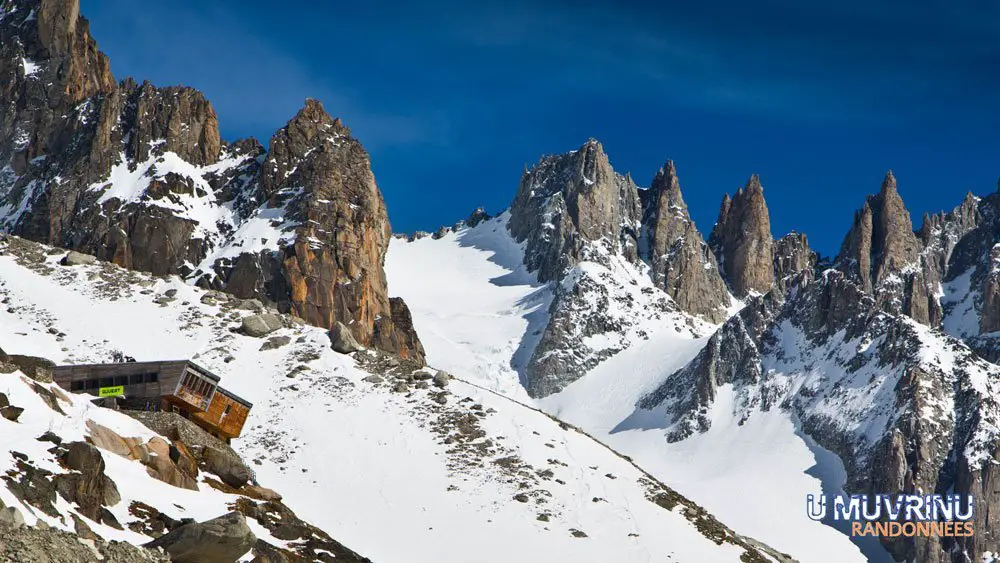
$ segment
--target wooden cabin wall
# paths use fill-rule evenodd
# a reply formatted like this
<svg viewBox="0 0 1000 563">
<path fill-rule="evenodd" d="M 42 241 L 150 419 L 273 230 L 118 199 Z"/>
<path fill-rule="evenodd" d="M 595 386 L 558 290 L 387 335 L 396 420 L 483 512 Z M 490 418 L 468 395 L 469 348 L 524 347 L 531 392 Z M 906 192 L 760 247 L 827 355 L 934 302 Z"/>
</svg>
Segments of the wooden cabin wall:
<svg viewBox="0 0 1000 563">
<path fill-rule="evenodd" d="M 226 395 L 222 390 L 215 393 L 208 410 L 204 413 L 195 413 L 191 416 L 213 427 L 214 431 L 218 432 L 229 438 L 238 437 L 247 418 L 249 411 L 248 407 Z M 230 412 L 223 417 L 226 406 L 230 407 Z"/>
<path fill-rule="evenodd" d="M 165 361 L 163 362 L 134 362 L 111 364 L 58 366 L 53 369 L 53 380 L 69 392 L 74 381 L 83 381 L 95 378 L 110 378 L 125 377 L 147 373 L 157 373 L 158 381 L 153 383 L 131 384 L 125 384 L 127 397 L 156 397 L 166 394 L 172 393 L 183 374 L 187 363 L 186 361 Z M 97 394 L 97 389 L 83 391 L 93 395 Z M 118 385 L 114 382 L 111 386 Z"/>
</svg>

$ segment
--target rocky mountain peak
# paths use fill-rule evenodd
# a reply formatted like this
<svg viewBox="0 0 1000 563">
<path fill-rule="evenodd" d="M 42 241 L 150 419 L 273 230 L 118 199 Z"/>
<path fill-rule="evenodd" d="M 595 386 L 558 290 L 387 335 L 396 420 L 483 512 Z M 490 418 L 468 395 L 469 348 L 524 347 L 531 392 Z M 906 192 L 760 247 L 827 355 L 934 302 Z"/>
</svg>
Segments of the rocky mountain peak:
<svg viewBox="0 0 1000 563">
<path fill-rule="evenodd" d="M 151 154 L 175 153 L 186 161 L 199 166 L 206 166 L 218 161 L 222 146 L 217 115 L 210 101 L 200 92 L 192 88 L 181 86 L 158 88 L 146 80 L 140 85 L 128 77 L 120 86 L 121 94 L 125 98 L 124 125 L 132 134 L 125 139 L 127 155 L 139 161 L 146 161 Z"/>
<path fill-rule="evenodd" d="M 665 197 L 669 199 L 671 204 L 683 208 L 687 213 L 687 207 L 683 200 L 676 168 L 673 160 L 668 160 L 664 166 L 659 168 L 649 188 L 651 193 L 658 197 Z"/>
<path fill-rule="evenodd" d="M 274 196 L 283 182 L 297 169 L 300 162 L 315 152 L 334 148 L 340 139 L 350 139 L 350 130 L 342 124 L 341 119 L 330 117 L 320 101 L 313 99 L 307 99 L 302 109 L 283 127 L 274 133 L 270 142 L 270 150 L 262 166 L 261 184 L 265 197 L 270 198 Z"/>
<path fill-rule="evenodd" d="M 654 283 L 669 294 L 680 309 L 719 323 L 726 318 L 726 309 L 730 302 L 730 296 L 717 268 L 714 256 L 690 217 L 688 209 L 683 199 L 674 162 L 669 161 L 658 171 L 648 191 L 642 223 L 649 234 L 649 257 Z"/>
<path fill-rule="evenodd" d="M 743 297 L 753 293 L 765 293 L 770 290 L 773 280 L 773 241 L 771 233 L 769 215 L 759 177 L 755 174 L 750 177 L 745 187 L 738 190 L 731 200 L 727 194 L 721 202 L 719 217 L 709 239 L 709 244 L 716 256 L 725 278 L 736 296 Z"/>
<path fill-rule="evenodd" d="M 17 36 L 25 56 L 24 60 L 30 62 L 28 75 L 42 71 L 53 79 L 49 89 L 51 94 L 63 97 L 66 103 L 76 103 L 99 93 L 109 93 L 114 90 L 115 84 L 107 57 L 98 50 L 96 43 L 90 36 L 89 22 L 80 15 L 79 0 L 5 0 L 0 8 L 0 27 L 6 27 L 4 35 L 11 37 Z"/>
<path fill-rule="evenodd" d="M 390 232 L 385 205 L 372 174 L 368 154 L 339 119 L 331 118 L 318 100 L 307 100 L 302 110 L 272 137 L 270 153 L 252 139 L 227 145 L 220 137 L 218 117 L 211 103 L 199 91 L 182 86 L 163 88 L 129 78 L 117 84 L 79 12 L 78 0 L 3 0 L 0 9 L 0 150 L 0 227 L 22 237 L 79 250 L 127 268 L 184 276 L 205 287 L 229 291 L 243 298 L 265 299 L 315 325 L 331 328 L 342 322 L 359 342 L 423 361 L 423 351 L 403 301 L 389 298 L 382 266 Z"/>
<path fill-rule="evenodd" d="M 915 263 L 918 259 L 922 246 L 913 231 L 910 216 L 898 192 L 894 175 L 890 171 L 885 175 L 879 194 L 869 196 L 855 218 L 854 225 L 845 238 L 838 260 L 842 269 L 860 280 L 862 287 L 870 291 L 880 283 L 907 266 Z"/>
<path fill-rule="evenodd" d="M 637 187 L 627 178 L 615 172 L 601 144 L 591 138 L 578 149 L 564 154 L 545 157 L 523 175 L 520 186 L 511 207 L 511 218 L 507 226 L 516 240 L 527 243 L 525 261 L 530 270 L 537 271 L 540 281 L 559 280 L 565 271 L 581 259 L 581 253 L 587 244 L 603 241 L 611 245 L 611 250 L 625 254 L 629 260 L 637 260 L 637 228 L 641 212 Z"/>
<path fill-rule="evenodd" d="M 881 193 L 893 192 L 897 192 L 897 182 L 892 170 L 888 170 L 885 176 L 881 185 Z"/>
</svg>

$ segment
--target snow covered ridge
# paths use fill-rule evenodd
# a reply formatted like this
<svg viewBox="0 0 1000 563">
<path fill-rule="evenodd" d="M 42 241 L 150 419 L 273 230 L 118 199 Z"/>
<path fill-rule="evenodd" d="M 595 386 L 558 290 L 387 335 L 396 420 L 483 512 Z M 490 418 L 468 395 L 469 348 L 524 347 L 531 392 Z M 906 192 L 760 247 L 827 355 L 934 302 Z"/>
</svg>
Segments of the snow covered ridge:
<svg viewBox="0 0 1000 563">
<path fill-rule="evenodd" d="M 48 358 L 60 364 L 107 361 L 123 353 L 140 361 L 161 358 L 167 349 L 173 357 L 189 357 L 223 377 L 229 389 L 255 403 L 243 435 L 232 445 L 252 469 L 257 481 L 281 493 L 283 506 L 342 545 L 376 562 L 453 561 L 639 561 L 669 556 L 678 561 L 786 561 L 782 555 L 730 530 L 707 513 L 591 438 L 539 412 L 498 395 L 380 352 L 364 351 L 348 356 L 333 352 L 326 331 L 290 321 L 261 339 L 242 334 L 239 327 L 260 305 L 192 287 L 175 277 L 154 277 L 101 262 L 74 266 L 60 266 L 63 251 L 7 236 L 0 244 L 0 341 L 7 352 Z M 143 544 L 153 536 L 138 501 L 175 521 L 216 517 L 234 508 L 246 512 L 252 532 L 278 549 L 314 550 L 316 560 L 347 560 L 338 551 L 336 559 L 325 559 L 317 540 L 288 539 L 287 513 L 268 511 L 257 519 L 248 516 L 274 504 L 210 483 L 222 477 L 207 470 L 199 471 L 195 490 L 179 488 L 149 476 L 148 463 L 109 450 L 99 425 L 145 445 L 168 440 L 136 421 L 18 373 L 0 374 L 0 384 L 12 403 L 25 409 L 17 422 L 0 419 L 0 442 L 25 455 L 23 460 L 4 449 L 0 454 L 5 469 L 23 464 L 57 475 L 66 472 L 52 443 L 36 440 L 51 429 L 63 444 L 93 440 L 122 501 L 102 506 L 122 527 L 121 531 L 104 521 L 102 510 L 90 511 L 55 492 L 54 516 L 18 500 L 9 482 L 0 482 L 0 499 L 17 508 L 31 525 L 39 519 L 63 530 L 76 531 L 74 515 L 99 537 Z M 45 403 L 50 391 L 63 415 Z M 20 468 L 17 480 L 33 470 Z"/>
<path fill-rule="evenodd" d="M 714 399 L 722 386 L 732 385 L 731 417 L 743 424 L 772 410 L 789 411 L 803 432 L 841 458 L 848 473 L 844 489 L 850 492 L 911 492 L 948 490 L 976 494 L 979 501 L 988 503 L 990 483 L 983 477 L 996 463 L 1000 429 L 1000 367 L 982 359 L 961 342 L 902 315 L 892 315 L 878 310 L 874 299 L 839 272 L 828 269 L 819 280 L 801 279 L 784 302 L 776 292 L 749 300 L 747 307 L 720 328 L 693 362 L 668 377 L 656 390 L 642 399 L 634 417 L 649 420 L 648 410 L 666 412 L 664 431 L 669 441 L 679 441 L 711 429 Z M 888 540 L 885 546 L 896 555 L 917 551 L 931 553 L 952 548 L 926 540 Z M 991 544 L 970 542 L 958 548 L 974 559 Z M 989 529 L 980 504 L 976 523 L 980 531 Z"/>
<path fill-rule="evenodd" d="M 524 389 L 533 396 L 543 396 L 556 392 L 606 359 L 644 339 L 654 330 L 668 329 L 693 339 L 709 335 L 716 326 L 680 310 L 669 296 L 652 282 L 648 266 L 627 260 L 606 239 L 582 244 L 579 262 L 567 270 L 560 281 L 541 285 L 523 263 L 525 243 L 515 242 L 508 229 L 510 211 L 496 217 L 413 240 L 393 239 L 385 267 L 396 291 L 413 306 L 418 320 L 417 328 L 431 356 L 470 374 L 478 384 L 523 399 Z M 418 323 L 422 314 L 444 321 L 453 319 L 462 330 L 444 336 L 452 327 Z M 415 280 L 414 271 L 432 271 L 434 281 L 425 284 Z M 499 317 L 506 318 L 502 335 L 488 327 Z M 458 338 L 464 346 L 456 346 Z"/>
</svg>

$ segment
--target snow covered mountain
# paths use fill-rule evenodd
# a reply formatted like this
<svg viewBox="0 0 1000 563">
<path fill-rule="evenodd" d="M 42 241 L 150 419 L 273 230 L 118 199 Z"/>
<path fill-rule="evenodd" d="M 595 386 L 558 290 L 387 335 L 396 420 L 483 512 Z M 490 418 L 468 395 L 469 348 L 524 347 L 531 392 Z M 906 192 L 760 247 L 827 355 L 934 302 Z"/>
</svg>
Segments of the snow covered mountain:
<svg viewBox="0 0 1000 563">
<path fill-rule="evenodd" d="M 423 354 L 404 302 L 389 297 L 382 264 L 390 233 L 387 211 L 371 170 L 368 154 L 340 120 L 330 117 L 318 101 L 308 99 L 302 110 L 272 136 L 267 152 L 256 139 L 223 142 L 213 105 L 198 91 L 184 87 L 159 88 L 129 79 L 115 82 L 109 62 L 90 35 L 88 21 L 79 15 L 79 0 L 4 0 L 0 5 L 0 144 L 0 229 L 34 240 L 78 250 L 129 268 L 160 274 L 177 274 L 203 287 L 225 290 L 240 297 L 268 300 L 317 326 L 346 325 L 359 341 L 420 360 Z"/>
<path fill-rule="evenodd" d="M 245 560 L 408 561 L 992 561 L 999 553 L 997 465 L 1000 428 L 1000 194 L 966 197 L 953 211 L 927 216 L 915 231 L 891 171 L 853 217 L 837 257 L 820 259 L 801 232 L 774 238 L 760 177 L 723 199 L 707 241 L 690 217 L 674 162 L 667 161 L 647 189 L 617 171 L 596 139 L 525 169 L 508 210 L 493 218 L 481 210 L 451 228 L 395 238 L 365 150 L 346 126 L 313 100 L 272 136 L 267 150 L 254 139 L 223 141 L 211 103 L 195 90 L 115 79 L 75 0 L 1 0 L 0 10 L 0 216 L 0 425 L 0 555 L 45 553 L 44 545 L 60 546 L 53 559 L 155 560 L 163 555 L 137 546 L 154 540 L 179 561 L 179 536 L 224 529 Z M 46 365 L 165 358 L 199 361 L 257 406 L 234 450 L 176 420 L 108 411 L 53 385 Z M 836 493 L 959 492 L 977 496 L 974 538 L 854 540 L 831 523 L 808 520 L 803 507 L 806 494 Z M 93 255 L 60 264 L 67 248 Z"/>
<path fill-rule="evenodd" d="M 481 384 L 523 399 L 523 386 L 541 409 L 578 426 L 635 459 L 643 468 L 693 497 L 730 524 L 803 561 L 856 560 L 943 561 L 988 560 L 999 550 L 994 539 L 992 471 L 998 448 L 996 306 L 997 193 L 980 199 L 970 194 L 952 212 L 929 215 L 915 232 L 891 173 L 857 213 L 836 260 L 820 260 L 798 232 L 773 240 L 760 181 L 755 175 L 734 197 L 725 196 L 707 248 L 696 228 L 686 231 L 670 221 L 688 221 L 674 166 L 669 162 L 646 191 L 593 163 L 608 163 L 606 156 L 576 156 L 601 148 L 592 140 L 578 151 L 544 159 L 525 174 L 511 210 L 488 222 L 439 232 L 434 238 L 394 238 L 386 263 L 389 279 L 413 309 L 416 329 L 425 336 L 429 361 L 477 375 Z M 839 493 L 972 492 L 979 501 L 976 536 L 965 540 L 895 539 L 855 541 L 832 525 L 810 521 L 802 508 L 806 494 Z M 553 386 L 537 386 L 532 361 L 569 357 Z M 715 276 L 724 281 L 729 320 L 691 299 L 687 287 L 718 304 Z M 529 211 L 542 219 L 526 234 L 516 218 L 526 197 L 544 202 Z M 643 209 L 630 215 L 604 204 L 605 215 L 587 209 L 602 201 L 618 202 L 629 210 L 637 200 Z M 579 272 L 602 269 L 610 274 L 581 283 Z M 561 248 L 562 263 L 546 259 L 545 244 Z M 602 176 L 620 195 L 616 199 L 600 194 Z M 601 299 L 624 288 L 635 290 L 630 298 Z M 558 161 L 575 173 L 551 172 Z M 594 225 L 622 227 L 594 233 Z M 612 343 L 597 352 L 592 342 Z M 415 275 L 417 263 L 431 265 Z"/>
<path fill-rule="evenodd" d="M 201 472 L 187 490 L 153 478 L 141 461 L 111 450 L 107 431 L 142 444 L 167 440 L 130 417 L 102 408 L 18 371 L 0 376 L 0 392 L 23 411 L 17 420 L 0 419 L 3 473 L 14 476 L 0 483 L 0 499 L 32 524 L 39 521 L 60 530 L 89 529 L 96 537 L 142 544 L 156 535 L 146 516 L 153 510 L 168 528 L 186 518 L 201 520 L 224 514 L 233 506 L 247 514 L 252 532 L 264 543 L 318 560 L 350 561 L 354 552 L 373 561 L 587 561 L 672 559 L 682 561 L 786 561 L 786 557 L 730 530 L 701 509 L 601 443 L 570 426 L 498 394 L 385 353 L 368 350 L 350 356 L 333 352 L 327 332 L 283 314 L 284 326 L 261 338 L 241 334 L 242 319 L 255 314 L 260 305 L 191 286 L 176 276 L 161 277 L 132 272 L 104 262 L 74 266 L 58 265 L 64 253 L 14 236 L 0 241 L 0 338 L 6 351 L 66 363 L 105 362 L 126 355 L 142 360 L 190 357 L 222 377 L 227 387 L 255 404 L 243 436 L 232 445 L 254 471 L 256 480 L 281 493 L 280 513 L 258 493 L 221 487 L 210 470 Z M 20 494 L 17 482 L 67 472 L 47 433 L 55 434 L 62 442 L 93 442 L 119 497 L 87 505 L 56 486 L 49 505 Z M 318 539 L 307 539 L 286 528 L 293 509 Z M 265 560 L 261 546 L 254 560 Z"/>
</svg>

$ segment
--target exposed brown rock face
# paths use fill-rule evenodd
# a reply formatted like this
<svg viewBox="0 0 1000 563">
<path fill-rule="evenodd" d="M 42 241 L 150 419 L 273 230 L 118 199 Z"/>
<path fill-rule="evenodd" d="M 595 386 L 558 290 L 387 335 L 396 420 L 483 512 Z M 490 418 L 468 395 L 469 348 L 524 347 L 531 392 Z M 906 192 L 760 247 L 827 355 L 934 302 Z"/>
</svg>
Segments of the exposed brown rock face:
<svg viewBox="0 0 1000 563">
<path fill-rule="evenodd" d="M 846 238 L 837 260 L 861 281 L 863 288 L 869 290 L 906 266 L 916 262 L 922 247 L 913 231 L 909 214 L 897 190 L 896 181 L 890 170 L 884 179 L 880 193 L 875 196 L 870 196 L 856 216 L 854 225 Z"/>
<path fill-rule="evenodd" d="M 649 233 L 649 257 L 654 282 L 668 293 L 682 310 L 701 316 L 714 322 L 724 321 L 730 298 L 727 288 L 719 273 L 714 256 L 690 217 L 687 206 L 683 200 L 675 167 L 671 160 L 656 174 L 649 190 L 649 207 L 646 211 L 643 222 Z"/>
<path fill-rule="evenodd" d="M 282 129 L 273 136 L 270 150 L 262 165 L 259 188 L 269 207 L 285 206 L 287 218 L 297 223 L 294 242 L 285 248 L 272 267 L 278 278 L 267 284 L 268 273 L 255 261 L 248 259 L 236 263 L 229 276 L 236 281 L 236 293 L 242 297 L 264 296 L 283 305 L 307 321 L 318 326 L 332 327 L 339 322 L 349 327 L 361 343 L 379 346 L 422 361 L 423 349 L 414 332 L 408 309 L 401 300 L 390 301 L 383 266 L 391 231 L 384 202 L 371 170 L 368 154 L 339 119 L 332 119 L 317 100 L 308 100 L 305 107 Z"/>
<path fill-rule="evenodd" d="M 763 294 L 770 290 L 774 278 L 773 245 L 768 211 L 758 176 L 753 174 L 745 187 L 739 190 L 731 200 L 728 195 L 724 197 L 717 222 L 709 239 L 709 244 L 715 253 L 722 268 L 723 275 L 737 297 L 744 297 L 754 292 Z"/>
<path fill-rule="evenodd" d="M 122 85 L 126 101 L 126 118 L 132 133 L 128 138 L 127 152 L 139 161 L 147 160 L 155 142 L 163 143 L 159 150 L 175 153 L 187 162 L 200 166 L 208 165 L 218 161 L 222 147 L 216 114 L 210 102 L 199 91 L 185 87 L 156 88 L 148 82 L 138 85 L 128 78 Z"/>
<path fill-rule="evenodd" d="M 3 0 L 0 6 L 0 227 L 23 237 L 81 251 L 128 268 L 184 276 L 206 287 L 227 290 L 243 297 L 267 298 L 311 323 L 328 328 L 338 321 L 348 326 L 363 345 L 381 347 L 422 362 L 423 352 L 404 303 L 391 303 L 382 266 L 390 231 L 386 208 L 371 171 L 369 157 L 350 131 L 312 99 L 272 140 L 269 154 L 253 139 L 228 144 L 220 139 L 218 119 L 210 102 L 198 91 L 184 87 L 159 88 L 128 79 L 116 84 L 106 59 L 90 36 L 88 22 L 79 15 L 79 0 Z"/>
<path fill-rule="evenodd" d="M 856 213 L 853 226 L 846 236 L 836 262 L 837 268 L 845 272 L 867 292 L 875 296 L 876 301 L 883 310 L 895 313 L 901 312 L 924 324 L 934 325 L 940 322 L 943 313 L 936 294 L 953 242 L 947 244 L 938 252 L 924 252 L 925 245 L 913 231 L 910 216 L 897 190 L 896 180 L 891 171 L 886 174 L 879 194 L 868 197 L 862 208 Z M 934 234 L 934 221 L 944 221 L 940 218 L 929 220 L 925 236 L 929 243 Z"/>
<path fill-rule="evenodd" d="M 537 270 L 540 281 L 559 280 L 564 272 L 579 261 L 586 243 L 604 240 L 631 261 L 638 260 L 637 231 L 641 212 L 638 191 L 630 177 L 615 173 L 600 142 L 591 139 L 579 149 L 566 154 L 546 157 L 530 170 L 524 172 L 517 194 L 512 204 L 508 228 L 517 241 L 526 243 L 525 264 L 533 271 Z"/>
</svg>

